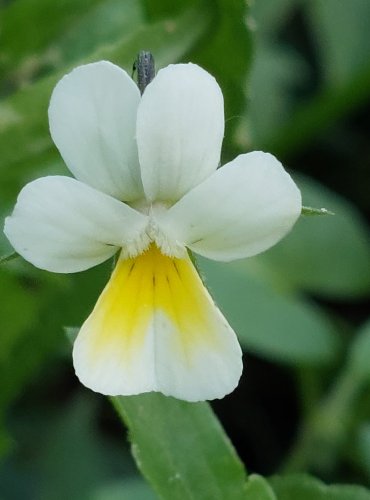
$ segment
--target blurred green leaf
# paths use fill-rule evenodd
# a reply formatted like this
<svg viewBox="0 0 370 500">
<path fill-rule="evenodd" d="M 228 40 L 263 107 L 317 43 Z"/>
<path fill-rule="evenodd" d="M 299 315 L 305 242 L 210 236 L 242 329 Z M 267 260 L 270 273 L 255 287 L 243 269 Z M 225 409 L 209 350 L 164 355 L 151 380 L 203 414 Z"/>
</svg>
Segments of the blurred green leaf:
<svg viewBox="0 0 370 500">
<path fill-rule="evenodd" d="M 249 476 L 247 484 L 246 493 L 246 499 L 250 498 L 252 500 L 278 500 L 268 482 L 261 476 L 256 474 L 252 474 L 254 475 Z"/>
<path fill-rule="evenodd" d="M 318 46 L 322 69 L 328 84 L 333 87 L 337 87 L 347 83 L 359 72 L 370 66 L 369 56 L 370 46 L 370 39 L 368 35 L 368 21 L 370 17 L 370 4 L 368 0 L 352 0 L 349 5 L 346 1 L 330 0 L 313 0 L 305 4 L 306 11 L 313 31 L 313 39 Z"/>
<path fill-rule="evenodd" d="M 137 396 L 111 398 L 116 409 L 127 425 L 132 446 L 132 451 L 139 468 L 161 498 L 170 500 L 203 499 L 222 500 L 229 498 L 234 500 L 245 499 L 246 473 L 231 444 L 214 414 L 207 403 L 189 403 L 155 393 L 150 393 Z"/>
<path fill-rule="evenodd" d="M 358 377 L 363 380 L 370 381 L 370 319 L 359 331 L 356 336 L 350 347 L 349 356 L 348 363 L 349 361 L 349 369 Z"/>
<path fill-rule="evenodd" d="M 350 4 L 343 1 L 333 0 L 316 0 L 309 2 L 282 0 L 275 1 L 260 0 L 252 5 L 251 11 L 255 54 L 251 70 L 247 130 L 239 141 L 243 146 L 267 150 L 279 156 L 292 154 L 309 145 L 313 138 L 318 137 L 330 126 L 362 103 L 367 101 L 370 91 L 370 64 L 368 56 L 370 45 L 368 34 L 367 20 L 370 14 L 370 6 L 368 0 L 356 0 Z M 298 13 L 304 26 L 304 34 L 300 40 L 306 39 L 308 44 L 316 45 L 319 64 L 312 64 L 312 55 L 298 43 L 291 43 L 292 26 L 300 26 L 293 18 Z"/>
<path fill-rule="evenodd" d="M 265 38 L 270 37 L 275 37 L 278 31 L 292 13 L 292 11 L 300 0 L 261 0 L 250 3 L 250 16 L 252 24 L 252 27 L 255 31 L 255 36 Z"/>
<path fill-rule="evenodd" d="M 279 500 L 366 500 L 370 500 L 370 491 L 360 486 L 344 485 L 332 485 L 328 486 L 317 479 L 307 475 L 301 474 L 287 476 L 275 476 L 269 479 L 271 485 Z"/>
<path fill-rule="evenodd" d="M 245 272 L 241 268 L 245 261 L 229 264 L 217 263 L 200 258 L 199 265 L 205 276 L 206 284 L 225 316 L 237 333 L 241 343 L 246 349 L 272 360 L 286 363 L 310 365 L 317 365 L 332 362 L 338 352 L 338 341 L 329 322 L 320 309 L 309 303 L 297 298 L 283 296 L 254 276 Z"/>
<path fill-rule="evenodd" d="M 102 481 L 110 476 L 109 467 L 105 456 L 102 452 L 103 445 L 96 431 L 95 413 L 96 403 L 92 398 L 80 397 L 73 401 L 63 414 L 53 422 L 48 432 L 48 438 L 41 452 L 39 467 L 41 480 L 39 498 L 44 498 L 50 500 L 59 500 L 63 499 L 76 500 L 89 500 L 94 490 Z"/>
<path fill-rule="evenodd" d="M 306 177 L 295 176 L 298 185 L 301 189 L 304 203 L 313 206 L 324 206 L 335 213 L 335 217 L 313 217 L 301 218 L 292 229 L 291 233 L 278 244 L 267 252 L 263 254 L 245 261 L 246 268 L 252 269 L 269 270 L 272 276 L 282 283 L 288 284 L 293 287 L 309 291 L 324 297 L 353 299 L 370 294 L 370 250 L 368 230 L 364 221 L 354 206 L 349 202 L 318 183 Z"/>
<path fill-rule="evenodd" d="M 93 494 L 89 500 L 154 500 L 158 499 L 144 480 L 138 479 L 129 479 L 127 480 L 117 481 L 100 488 L 96 491 Z"/>
<path fill-rule="evenodd" d="M 281 121 L 277 115 L 278 120 L 275 124 L 275 131 L 270 137 L 266 137 L 258 143 L 258 147 L 272 152 L 278 156 L 292 154 L 310 146 L 314 138 L 321 138 L 333 124 L 337 124 L 342 118 L 367 101 L 370 93 L 370 66 L 355 75 L 345 86 L 336 88 L 324 87 L 309 99 L 300 100 L 297 106 L 289 112 L 287 120 Z"/>
<path fill-rule="evenodd" d="M 142 0 L 144 7 L 146 15 L 150 21 L 153 21 L 165 18 L 169 18 L 178 15 L 182 11 L 183 11 L 190 6 L 198 4 L 202 2 L 202 0 L 178 0 L 174 3 L 173 0 Z"/>
<path fill-rule="evenodd" d="M 149 487 L 139 478 L 125 439 L 118 439 L 114 434 L 110 435 L 105 426 L 101 426 L 101 403 L 105 401 L 88 391 L 81 392 L 66 402 L 64 394 L 50 394 L 50 386 L 43 389 L 47 399 L 41 404 L 27 404 L 21 403 L 22 411 L 11 411 L 11 427 L 14 441 L 13 448 L 6 458 L 0 464 L 0 498 L 12 500 L 65 500 L 112 500 L 116 498 L 139 500 L 140 496 L 130 496 L 132 492 L 149 491 Z M 147 494 L 142 500 L 153 499 L 153 495 Z M 117 496 L 120 489 L 121 497 Z M 53 386 L 60 388 L 59 384 Z"/>
<path fill-rule="evenodd" d="M 370 477 L 370 422 L 368 421 L 359 426 L 357 431 L 356 442 L 356 449 L 358 456 L 358 464 L 366 474 L 369 481 Z"/>
<path fill-rule="evenodd" d="M 17 0 L 9 3 L 6 7 L 2 7 L 1 26 L 1 39 L 2 53 L 0 63 L 1 73 L 11 70 L 14 74 L 14 68 L 22 61 L 24 65 L 23 71 L 32 73 L 39 68 L 40 61 L 37 54 L 56 37 L 65 30 L 87 10 L 102 0 L 81 0 L 77 3 L 73 0 L 65 0 L 52 3 L 48 0 Z"/>
<path fill-rule="evenodd" d="M 122 40 L 129 37 L 145 24 L 144 20 L 143 9 L 139 0 L 126 0 L 124 3 L 120 0 L 105 0 L 92 8 L 82 16 L 64 32 L 60 38 L 53 41 L 52 49 L 59 66 L 79 60 L 90 55 L 100 48 L 106 45 L 114 45 L 117 40 Z"/>
<path fill-rule="evenodd" d="M 53 343 L 53 337 L 42 339 L 35 334 L 33 329 L 37 329 L 39 322 L 38 313 L 45 304 L 45 300 L 41 302 L 38 294 L 33 292 L 33 284 L 14 275 L 8 267 L 2 265 L 0 284 L 1 320 L 0 378 L 8 382 L 2 386 L 0 394 L 0 420 L 3 416 L 6 406 L 12 399 L 19 389 L 28 378 L 31 373 L 37 370 L 37 366 L 40 360 L 50 348 Z"/>
<path fill-rule="evenodd" d="M 248 136 L 244 138 L 245 146 L 250 148 L 252 143 L 253 149 L 260 148 L 270 150 L 270 141 L 274 140 L 282 124 L 289 124 L 294 103 L 291 96 L 297 93 L 306 82 L 309 75 L 309 68 L 297 51 L 292 46 L 283 46 L 274 41 L 259 40 L 256 34 L 255 55 L 251 69 L 248 85 L 250 98 L 248 103 L 247 116 L 247 124 Z"/>
<path fill-rule="evenodd" d="M 252 58 L 252 39 L 247 25 L 248 3 L 243 0 L 218 0 L 208 2 L 208 18 L 210 19 L 209 30 L 194 50 L 189 53 L 188 60 L 200 65 L 210 72 L 217 80 L 224 95 L 225 107 L 225 135 L 223 149 L 223 154 L 228 153 L 222 162 L 227 161 L 234 153 L 232 148 L 235 148 L 234 133 L 236 127 L 245 112 L 247 88 L 245 83 Z"/>
</svg>

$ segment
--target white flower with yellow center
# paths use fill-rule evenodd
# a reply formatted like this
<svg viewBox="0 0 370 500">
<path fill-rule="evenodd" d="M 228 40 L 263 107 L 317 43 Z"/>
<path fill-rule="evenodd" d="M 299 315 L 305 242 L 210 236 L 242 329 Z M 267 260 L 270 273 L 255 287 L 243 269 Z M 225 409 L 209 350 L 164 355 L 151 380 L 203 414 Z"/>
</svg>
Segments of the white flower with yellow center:
<svg viewBox="0 0 370 500">
<path fill-rule="evenodd" d="M 51 135 L 74 178 L 59 176 L 44 177 L 27 184 L 19 195 L 13 214 L 6 219 L 5 232 L 16 251 L 35 266 L 52 272 L 69 273 L 82 271 L 103 262 L 121 250 L 117 265 L 94 309 L 83 325 L 74 344 L 73 355 L 75 371 L 82 383 L 93 390 L 108 395 L 127 395 L 156 391 L 189 401 L 221 398 L 236 387 L 242 371 L 242 354 L 235 334 L 208 294 L 189 257 L 186 248 L 213 260 L 228 261 L 258 254 L 278 242 L 291 228 L 301 212 L 300 191 L 273 155 L 260 152 L 243 154 L 218 170 L 224 127 L 223 96 L 215 79 L 195 64 L 171 65 L 161 70 L 147 87 L 142 97 L 136 85 L 123 69 L 104 61 L 78 67 L 60 81 L 53 92 L 49 109 Z"/>
</svg>

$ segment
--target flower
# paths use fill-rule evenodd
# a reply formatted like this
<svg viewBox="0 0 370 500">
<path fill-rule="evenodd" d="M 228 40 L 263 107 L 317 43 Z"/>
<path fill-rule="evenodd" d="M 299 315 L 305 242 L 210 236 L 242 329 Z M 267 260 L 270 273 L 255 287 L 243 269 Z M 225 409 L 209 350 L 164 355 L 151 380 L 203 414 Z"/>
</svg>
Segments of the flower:
<svg viewBox="0 0 370 500">
<path fill-rule="evenodd" d="M 60 80 L 52 94 L 49 110 L 50 134 L 74 178 L 50 175 L 31 182 L 22 189 L 12 215 L 6 219 L 4 231 L 16 251 L 35 266 L 52 272 L 69 273 L 81 271 L 101 263 L 121 251 L 116 267 L 93 311 L 83 325 L 74 344 L 73 355 L 75 371 L 82 383 L 93 390 L 108 395 L 127 395 L 156 391 L 189 401 L 221 398 L 237 386 L 242 370 L 241 350 L 234 332 L 212 300 L 196 271 L 186 249 L 215 260 L 228 261 L 258 254 L 278 242 L 292 227 L 301 212 L 300 191 L 278 161 L 272 155 L 261 152 L 244 153 L 218 170 L 224 127 L 223 95 L 215 79 L 195 64 L 171 65 L 159 71 L 141 97 L 137 87 L 125 71 L 106 61 L 79 66 Z"/>
</svg>

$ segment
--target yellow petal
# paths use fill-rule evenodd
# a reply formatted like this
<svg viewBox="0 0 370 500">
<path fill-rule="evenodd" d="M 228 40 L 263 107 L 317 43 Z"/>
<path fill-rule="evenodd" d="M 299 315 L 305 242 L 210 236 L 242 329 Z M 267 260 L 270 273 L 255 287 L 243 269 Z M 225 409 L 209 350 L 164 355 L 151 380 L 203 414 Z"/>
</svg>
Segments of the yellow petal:
<svg viewBox="0 0 370 500">
<path fill-rule="evenodd" d="M 119 260 L 110 280 L 101 295 L 93 311 L 82 327 L 74 346 L 74 363 L 76 372 L 82 383 L 98 392 L 111 395 L 128 395 L 151 391 L 157 391 L 183 399 L 191 401 L 219 398 L 232 391 L 237 384 L 242 370 L 241 351 L 234 332 L 213 302 L 198 275 L 189 257 L 178 259 L 163 255 L 153 244 L 146 252 L 133 259 Z"/>
</svg>

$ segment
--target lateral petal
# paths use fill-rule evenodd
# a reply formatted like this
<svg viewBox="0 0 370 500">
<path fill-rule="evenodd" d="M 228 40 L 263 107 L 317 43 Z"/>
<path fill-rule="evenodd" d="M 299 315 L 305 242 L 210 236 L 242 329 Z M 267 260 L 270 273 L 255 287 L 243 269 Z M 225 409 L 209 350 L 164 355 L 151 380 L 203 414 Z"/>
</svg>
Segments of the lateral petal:
<svg viewBox="0 0 370 500">
<path fill-rule="evenodd" d="M 4 232 L 16 251 L 35 266 L 54 272 L 67 273 L 82 271 L 107 260 L 121 247 L 133 247 L 143 241 L 143 232 L 147 224 L 147 218 L 123 203 L 72 178 L 60 176 L 51 176 L 38 179 L 26 185 L 20 193 L 12 215 L 6 218 Z"/>
<path fill-rule="evenodd" d="M 140 99 L 140 94 L 136 85 L 124 70 L 106 60 L 78 67 L 61 79 L 54 89 L 49 106 L 49 121 L 51 135 L 67 166 L 76 178 L 112 196 L 125 201 L 132 201 L 143 197 L 143 193 L 135 137 L 136 117 L 137 109 Z"/>
<path fill-rule="evenodd" d="M 288 233 L 301 213 L 301 197 L 299 189 L 277 159 L 268 153 L 254 152 L 239 156 L 234 160 L 218 170 L 210 177 L 187 194 L 166 212 L 158 214 L 158 223 L 164 233 L 177 242 L 208 258 L 221 261 L 227 261 L 252 256 L 266 250 L 275 244 Z"/>
<path fill-rule="evenodd" d="M 93 311 L 82 327 L 74 345 L 73 356 L 76 373 L 82 383 L 94 391 L 109 395 L 131 395 L 155 390 L 187 401 L 197 401 L 222 397 L 233 390 L 237 385 L 242 370 L 241 351 L 235 334 L 213 302 L 203 285 L 190 259 L 173 259 L 163 255 L 153 244 L 146 252 L 134 259 L 120 260 L 109 282 L 100 297 Z"/>
<path fill-rule="evenodd" d="M 192 64 L 176 64 L 162 69 L 147 87 L 139 104 L 137 120 L 137 138 L 142 179 L 146 196 L 151 200 L 176 201 L 188 191 L 215 171 L 219 163 L 224 129 L 224 114 L 222 93 L 215 79 L 199 66 Z"/>
</svg>

